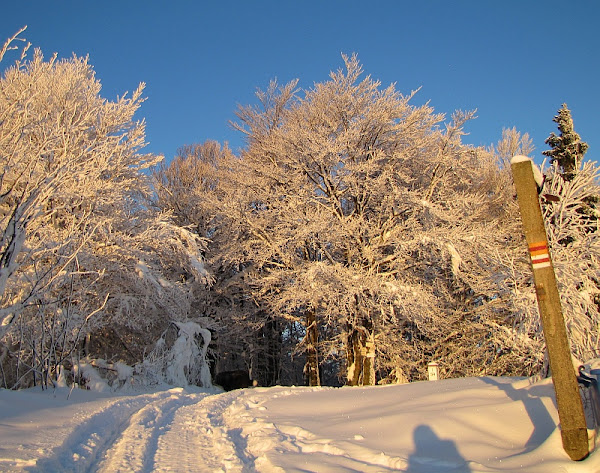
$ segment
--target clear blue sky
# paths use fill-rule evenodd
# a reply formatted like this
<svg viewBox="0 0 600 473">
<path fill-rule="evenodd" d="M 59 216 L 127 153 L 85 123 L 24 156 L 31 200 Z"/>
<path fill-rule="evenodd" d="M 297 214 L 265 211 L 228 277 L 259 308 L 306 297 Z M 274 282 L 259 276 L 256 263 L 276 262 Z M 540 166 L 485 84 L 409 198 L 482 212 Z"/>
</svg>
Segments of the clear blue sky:
<svg viewBox="0 0 600 473">
<path fill-rule="evenodd" d="M 554 0 L 454 1 L 449 0 L 377 1 L 328 0 L 162 1 L 154 0 L 50 1 L 6 1 L 0 8 L 0 37 L 2 42 L 22 26 L 29 25 L 24 37 L 48 57 L 56 52 L 62 57 L 88 54 L 103 87 L 103 96 L 111 100 L 145 81 L 147 99 L 139 115 L 147 120 L 148 151 L 172 158 L 179 146 L 211 139 L 228 142 L 235 152 L 244 144 L 242 135 L 229 127 L 238 104 L 255 103 L 256 88 L 265 89 L 273 77 L 283 83 L 298 77 L 303 88 L 328 79 L 329 71 L 343 67 L 341 53 L 357 53 L 365 71 L 386 86 L 393 82 L 402 94 L 422 86 L 414 104 L 429 101 L 436 111 L 449 115 L 456 109 L 478 109 L 478 118 L 467 125 L 465 143 L 488 145 L 498 141 L 503 127 L 514 127 L 530 134 L 536 147 L 535 158 L 539 161 L 545 138 L 557 128 L 551 120 L 564 101 L 573 113 L 576 130 L 591 147 L 586 157 L 600 161 L 600 33 L 600 2 L 593 0 L 558 1 Z M 8 55 L 3 66 L 16 58 Z"/>
</svg>

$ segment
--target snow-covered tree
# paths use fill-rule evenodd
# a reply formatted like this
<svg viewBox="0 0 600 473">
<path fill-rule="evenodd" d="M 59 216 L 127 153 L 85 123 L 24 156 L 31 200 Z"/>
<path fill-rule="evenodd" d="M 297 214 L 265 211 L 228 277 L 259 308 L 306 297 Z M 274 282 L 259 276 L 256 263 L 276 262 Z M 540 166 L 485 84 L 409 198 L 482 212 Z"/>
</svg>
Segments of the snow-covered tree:
<svg viewBox="0 0 600 473">
<path fill-rule="evenodd" d="M 141 153 L 145 140 L 144 123 L 133 119 L 142 102 L 143 83 L 131 94 L 109 101 L 100 96 L 101 86 L 86 58 L 46 59 L 37 50 L 31 59 L 22 58 L 4 71 L 0 81 L 0 304 L 2 362 L 15 369 L 11 372 L 3 369 L 4 387 L 24 385 L 40 377 L 44 383 L 57 376 L 59 366 L 71 361 L 84 337 L 110 322 L 139 329 L 149 326 L 159 318 L 180 320 L 190 315 L 189 280 L 207 278 L 200 259 L 201 239 L 174 224 L 169 214 L 157 212 L 149 206 L 150 180 L 146 170 L 163 158 Z"/>
<path fill-rule="evenodd" d="M 511 196 L 510 176 L 498 166 L 495 154 L 461 144 L 462 127 L 474 114 L 459 112 L 441 129 L 442 117 L 429 106 L 411 106 L 412 94 L 406 96 L 367 77 L 361 80 L 362 69 L 356 57 L 344 57 L 346 69 L 331 73 L 330 80 L 298 94 L 295 81 L 280 88 L 274 81 L 266 92 L 259 92 L 259 107 L 241 107 L 237 127 L 248 135 L 247 147 L 242 153 L 221 206 L 224 234 L 221 259 L 249 269 L 247 283 L 252 299 L 272 316 L 303 327 L 304 335 L 298 348 L 307 352 L 307 374 L 318 372 L 313 363 L 335 363 L 349 384 L 373 384 L 377 377 L 390 381 L 422 377 L 425 365 L 433 357 L 449 357 L 450 374 L 500 373 L 518 370 L 515 353 L 505 347 L 505 339 L 513 339 L 513 321 L 498 287 L 485 281 L 492 275 L 486 264 L 492 254 L 504 254 L 503 243 L 515 237 L 502 231 L 500 224 L 509 219 Z M 511 363 L 499 362 L 514 356 Z M 519 144 L 528 147 L 526 137 Z"/>
<path fill-rule="evenodd" d="M 502 138 L 496 145 L 491 147 L 491 152 L 496 156 L 499 161 L 498 164 L 502 167 L 510 167 L 510 161 L 514 156 L 519 155 L 530 156 L 534 149 L 532 141 L 528 133 L 521 134 L 514 127 L 510 129 L 504 128 L 502 131 Z"/>
<path fill-rule="evenodd" d="M 590 199 L 597 199 L 600 194 L 599 180 L 600 170 L 595 162 L 580 162 L 571 172 L 568 180 L 563 177 L 563 167 L 556 162 L 550 168 L 545 170 L 547 177 L 544 192 L 557 197 L 544 203 L 544 215 L 551 252 L 572 350 L 577 358 L 584 361 L 596 356 L 600 350 L 600 314 L 599 310 L 600 296 L 600 237 L 597 212 L 594 208 L 593 219 L 588 216 Z"/>
<path fill-rule="evenodd" d="M 159 167 L 154 170 L 154 186 L 156 193 L 156 206 L 162 209 L 169 209 L 180 226 L 189 227 L 200 237 L 209 238 L 213 231 L 213 224 L 214 212 L 211 205 L 219 193 L 219 176 L 233 159 L 233 155 L 226 144 L 222 147 L 217 141 L 208 140 L 204 143 L 182 146 L 172 161 L 168 163 L 161 163 Z"/>
<path fill-rule="evenodd" d="M 568 181 L 573 179 L 575 172 L 579 167 L 588 148 L 587 143 L 581 141 L 579 134 L 575 132 L 570 110 L 567 108 L 567 104 L 563 104 L 557 115 L 552 120 L 557 123 L 560 134 L 556 135 L 553 131 L 545 141 L 552 149 L 541 152 L 543 155 L 549 157 L 552 164 L 556 163 L 564 180 Z"/>
</svg>

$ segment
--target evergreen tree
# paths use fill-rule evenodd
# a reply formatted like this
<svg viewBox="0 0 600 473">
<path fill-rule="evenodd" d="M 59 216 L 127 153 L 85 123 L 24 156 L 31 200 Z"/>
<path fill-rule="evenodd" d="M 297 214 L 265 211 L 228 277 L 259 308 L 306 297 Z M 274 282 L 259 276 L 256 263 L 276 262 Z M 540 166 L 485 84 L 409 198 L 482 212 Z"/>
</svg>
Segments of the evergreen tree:
<svg viewBox="0 0 600 473">
<path fill-rule="evenodd" d="M 558 113 L 558 115 L 554 117 L 553 121 L 558 124 L 560 135 L 556 135 L 553 131 L 545 141 L 552 149 L 543 152 L 542 154 L 549 157 L 552 163 L 557 163 L 565 181 L 571 181 L 588 148 L 588 144 L 580 140 L 580 136 L 575 132 L 571 112 L 564 103 Z"/>
<path fill-rule="evenodd" d="M 588 148 L 588 144 L 582 141 L 578 133 L 575 132 L 571 113 L 566 104 L 563 104 L 557 115 L 552 120 L 558 124 L 560 135 L 552 133 L 544 142 L 553 148 L 543 152 L 543 155 L 550 157 L 552 163 L 556 169 L 552 177 L 548 176 L 547 180 L 559 178 L 565 182 L 572 182 L 582 167 L 583 158 Z M 597 216 L 596 208 L 599 200 L 597 195 L 591 195 L 587 196 L 582 202 L 582 205 L 577 212 L 582 216 L 582 222 L 589 231 L 594 231 L 595 223 Z M 571 237 L 567 237 L 562 243 L 567 244 L 572 241 Z"/>
</svg>

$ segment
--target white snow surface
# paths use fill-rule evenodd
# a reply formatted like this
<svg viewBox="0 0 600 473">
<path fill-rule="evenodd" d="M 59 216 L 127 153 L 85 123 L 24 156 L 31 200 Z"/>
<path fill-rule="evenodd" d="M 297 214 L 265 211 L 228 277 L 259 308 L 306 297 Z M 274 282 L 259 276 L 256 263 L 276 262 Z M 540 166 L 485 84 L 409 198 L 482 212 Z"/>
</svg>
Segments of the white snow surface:
<svg viewBox="0 0 600 473">
<path fill-rule="evenodd" d="M 532 159 L 526 156 L 522 155 L 516 155 L 512 157 L 510 162 L 513 164 L 522 162 L 526 162 L 528 161 L 533 162 Z"/>
<path fill-rule="evenodd" d="M 245 389 L 224 393 L 215 389 L 165 388 L 153 392 L 131 391 L 125 395 L 59 388 L 55 390 L 0 391 L 0 471 L 5 472 L 297 472 L 382 472 L 395 471 L 417 473 L 446 472 L 575 472 L 600 473 L 600 456 L 596 450 L 584 461 L 574 462 L 563 452 L 551 379 L 536 382 L 523 378 L 481 377 L 359 388 L 327 388 L 281 387 Z"/>
</svg>

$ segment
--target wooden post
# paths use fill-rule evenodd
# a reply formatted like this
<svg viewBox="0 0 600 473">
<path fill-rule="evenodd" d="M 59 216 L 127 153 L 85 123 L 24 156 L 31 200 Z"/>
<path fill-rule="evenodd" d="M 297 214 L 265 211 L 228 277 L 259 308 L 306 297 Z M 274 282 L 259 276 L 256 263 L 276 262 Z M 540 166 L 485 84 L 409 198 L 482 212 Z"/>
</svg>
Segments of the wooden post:
<svg viewBox="0 0 600 473">
<path fill-rule="evenodd" d="M 558 410 L 563 448 L 572 460 L 582 460 L 589 455 L 589 446 L 585 415 L 574 368 L 553 267 L 549 253 L 547 239 L 536 183 L 533 172 L 533 163 L 528 157 L 516 156 L 510 161 L 516 189 L 523 227 L 530 254 L 537 297 L 549 359 Z"/>
</svg>

